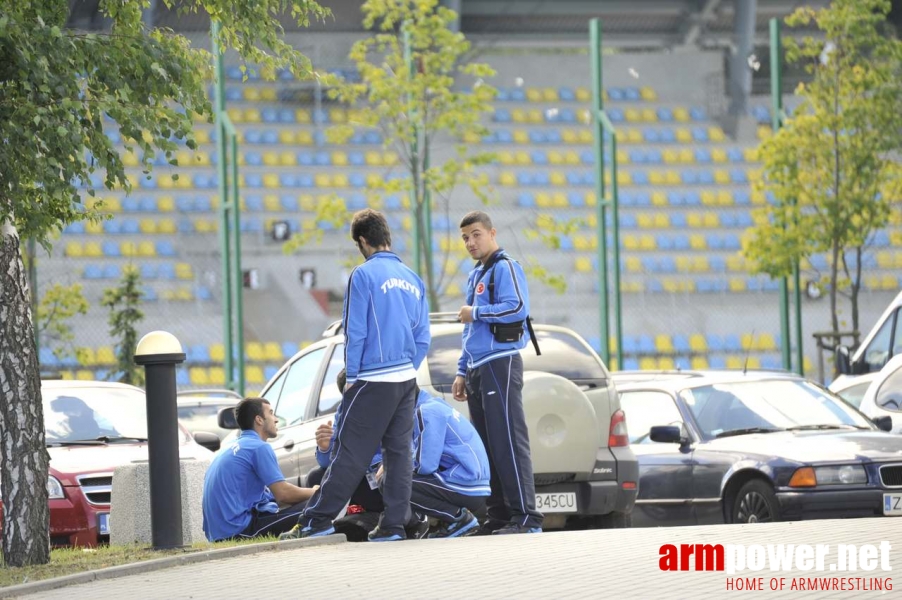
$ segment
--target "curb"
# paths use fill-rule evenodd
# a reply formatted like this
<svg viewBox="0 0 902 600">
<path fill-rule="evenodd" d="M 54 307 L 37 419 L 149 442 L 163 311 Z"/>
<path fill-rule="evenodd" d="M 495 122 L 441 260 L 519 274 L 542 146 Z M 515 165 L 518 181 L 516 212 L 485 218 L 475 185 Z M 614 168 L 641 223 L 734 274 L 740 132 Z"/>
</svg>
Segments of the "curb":
<svg viewBox="0 0 902 600">
<path fill-rule="evenodd" d="M 33 582 L 0 588 L 0 598 L 10 598 L 48 591 L 68 586 L 150 572 L 173 567 L 221 559 L 255 554 L 270 551 L 285 551 L 312 547 L 342 544 L 347 541 L 345 534 L 335 534 L 318 538 L 270 542 L 195 552 L 90 571 Z"/>
</svg>

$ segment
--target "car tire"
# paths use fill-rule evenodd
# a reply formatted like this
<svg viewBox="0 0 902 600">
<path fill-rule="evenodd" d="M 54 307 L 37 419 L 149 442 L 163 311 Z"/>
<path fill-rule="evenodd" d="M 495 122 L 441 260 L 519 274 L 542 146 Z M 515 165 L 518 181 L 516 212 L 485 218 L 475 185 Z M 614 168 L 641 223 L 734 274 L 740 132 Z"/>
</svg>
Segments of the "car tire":
<svg viewBox="0 0 902 600">
<path fill-rule="evenodd" d="M 760 479 L 754 479 L 745 483 L 734 497 L 731 509 L 731 522 L 738 523 L 776 522 L 781 520 L 779 503 L 771 485 L 767 482 Z"/>
</svg>

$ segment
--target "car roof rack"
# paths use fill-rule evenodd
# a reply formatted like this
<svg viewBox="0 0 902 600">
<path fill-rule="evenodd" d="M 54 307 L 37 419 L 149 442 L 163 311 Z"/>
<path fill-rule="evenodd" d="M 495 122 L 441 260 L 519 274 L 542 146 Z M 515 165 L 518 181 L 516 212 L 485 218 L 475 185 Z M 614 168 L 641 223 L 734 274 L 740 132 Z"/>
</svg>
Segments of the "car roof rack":
<svg viewBox="0 0 902 600">
<path fill-rule="evenodd" d="M 431 312 L 429 315 L 430 323 L 459 323 L 458 314 L 453 312 Z M 328 338 L 343 333 L 342 320 L 337 320 L 328 325 L 326 329 L 323 331 L 322 338 Z"/>
</svg>

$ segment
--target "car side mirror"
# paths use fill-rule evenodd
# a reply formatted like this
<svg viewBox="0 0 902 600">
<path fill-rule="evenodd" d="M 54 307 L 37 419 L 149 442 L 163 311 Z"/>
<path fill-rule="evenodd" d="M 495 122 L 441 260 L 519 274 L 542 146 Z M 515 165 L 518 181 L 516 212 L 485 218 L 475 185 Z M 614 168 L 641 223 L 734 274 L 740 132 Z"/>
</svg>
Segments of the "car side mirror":
<svg viewBox="0 0 902 600">
<path fill-rule="evenodd" d="M 891 432 L 893 428 L 893 421 L 891 416 L 886 415 L 872 419 L 873 422 L 878 429 L 885 432 Z"/>
<path fill-rule="evenodd" d="M 666 443 L 675 443 L 682 444 L 687 442 L 688 440 L 683 434 L 682 428 L 680 426 L 670 425 L 665 426 L 651 426 L 649 437 L 653 442 Z"/>
<path fill-rule="evenodd" d="M 220 428 L 225 429 L 239 429 L 234 408 L 228 407 L 220 410 L 217 416 L 217 423 Z"/>
<path fill-rule="evenodd" d="M 844 345 L 838 345 L 835 349 L 834 358 L 835 356 L 835 368 L 838 373 L 846 375 L 851 373 L 852 370 L 851 365 L 851 351 L 849 347 Z"/>
<path fill-rule="evenodd" d="M 194 433 L 194 440 L 200 445 L 214 452 L 218 451 L 222 443 L 218 435 L 209 432 L 199 431 Z"/>
</svg>

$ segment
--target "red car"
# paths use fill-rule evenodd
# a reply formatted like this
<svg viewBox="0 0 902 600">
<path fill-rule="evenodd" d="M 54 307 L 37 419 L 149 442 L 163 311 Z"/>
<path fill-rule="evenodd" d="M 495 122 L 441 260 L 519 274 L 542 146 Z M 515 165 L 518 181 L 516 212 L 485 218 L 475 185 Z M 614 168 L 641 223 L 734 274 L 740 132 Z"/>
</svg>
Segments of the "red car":
<svg viewBox="0 0 902 600">
<path fill-rule="evenodd" d="M 46 442 L 50 458 L 48 482 L 51 544 L 55 546 L 92 546 L 109 541 L 109 519 L 113 472 L 116 466 L 147 459 L 147 425 L 145 391 L 126 384 L 91 381 L 42 381 L 42 389 Z M 214 434 L 199 432 L 194 437 L 180 424 L 180 456 L 203 460 L 211 457 L 211 451 L 219 448 L 219 438 Z"/>
</svg>

